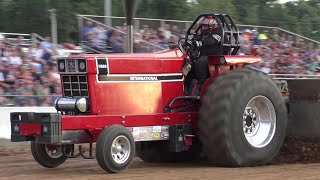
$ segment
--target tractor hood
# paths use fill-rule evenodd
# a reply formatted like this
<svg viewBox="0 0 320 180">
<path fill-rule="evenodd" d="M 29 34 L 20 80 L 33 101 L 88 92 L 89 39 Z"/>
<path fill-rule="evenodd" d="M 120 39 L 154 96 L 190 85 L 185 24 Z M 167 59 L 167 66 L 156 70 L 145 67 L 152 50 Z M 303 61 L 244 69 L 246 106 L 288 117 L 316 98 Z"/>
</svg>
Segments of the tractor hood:
<svg viewBox="0 0 320 180">
<path fill-rule="evenodd" d="M 77 58 L 81 57 L 84 58 L 88 58 L 92 57 L 94 58 L 106 57 L 109 59 L 138 59 L 136 58 L 143 59 L 147 59 L 145 58 L 152 59 L 161 59 L 180 58 L 184 56 L 182 52 L 180 50 L 176 49 L 172 49 L 168 50 L 165 50 L 156 52 L 148 53 L 126 53 L 108 54 L 83 54 L 79 56 L 79 55 L 74 56 L 70 56 L 70 58 Z"/>
<path fill-rule="evenodd" d="M 89 61 L 105 61 L 108 68 L 108 74 L 153 74 L 176 73 L 181 73 L 181 69 L 183 65 L 183 60 L 186 56 L 178 49 L 168 49 L 170 50 L 165 50 L 157 52 L 149 53 L 134 53 L 104 54 L 86 54 L 74 56 L 70 56 L 69 58 L 85 58 Z"/>
</svg>

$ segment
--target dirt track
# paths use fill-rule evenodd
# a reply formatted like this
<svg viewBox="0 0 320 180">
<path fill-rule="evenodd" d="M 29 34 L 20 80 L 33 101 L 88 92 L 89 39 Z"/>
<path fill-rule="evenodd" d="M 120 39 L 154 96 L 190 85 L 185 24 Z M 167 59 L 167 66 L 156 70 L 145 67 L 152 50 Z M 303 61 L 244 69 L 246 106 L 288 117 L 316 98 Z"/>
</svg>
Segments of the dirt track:
<svg viewBox="0 0 320 180">
<path fill-rule="evenodd" d="M 274 162 L 270 165 L 258 167 L 242 168 L 227 168 L 213 167 L 206 164 L 199 163 L 187 164 L 169 164 L 145 163 L 136 157 L 130 168 L 125 171 L 118 174 L 108 174 L 103 171 L 95 160 L 85 160 L 80 158 L 74 159 L 68 159 L 66 163 L 55 169 L 50 169 L 44 168 L 36 163 L 32 157 L 29 148 L 29 144 L 17 145 L 13 146 L 3 145 L 5 143 L 0 143 L 0 179 L 43 179 L 41 178 L 50 179 L 122 179 L 163 179 L 193 179 L 197 180 L 210 179 L 243 179 L 248 180 L 253 179 L 257 180 L 268 179 L 301 179 L 305 180 L 310 179 L 320 179 L 320 163 L 312 163 L 300 162 L 297 164 L 281 164 L 281 156 L 279 161 Z M 294 156 L 290 155 L 291 159 L 298 156 Z M 286 153 L 281 153 L 285 156 L 286 156 Z"/>
</svg>

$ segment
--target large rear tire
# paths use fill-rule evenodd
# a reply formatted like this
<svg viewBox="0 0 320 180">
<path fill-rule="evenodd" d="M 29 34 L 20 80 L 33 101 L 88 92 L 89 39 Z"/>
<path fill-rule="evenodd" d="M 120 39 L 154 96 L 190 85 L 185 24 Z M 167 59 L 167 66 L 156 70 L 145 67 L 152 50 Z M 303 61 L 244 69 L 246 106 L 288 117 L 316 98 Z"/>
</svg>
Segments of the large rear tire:
<svg viewBox="0 0 320 180">
<path fill-rule="evenodd" d="M 63 147 L 60 145 L 40 144 L 35 141 L 31 141 L 31 151 L 34 158 L 38 163 L 44 167 L 50 168 L 54 168 L 57 167 L 62 164 L 66 161 L 68 157 L 62 152 L 63 148 L 67 154 L 70 153 L 71 148 L 68 146 Z"/>
<path fill-rule="evenodd" d="M 274 82 L 264 73 L 249 69 L 236 69 L 226 73 L 217 78 L 208 88 L 206 93 L 202 98 L 202 104 L 200 109 L 199 130 L 199 134 L 203 149 L 210 162 L 223 166 L 255 166 L 264 164 L 270 161 L 276 156 L 280 149 L 284 139 L 287 121 L 287 114 L 284 100 Z"/>
</svg>

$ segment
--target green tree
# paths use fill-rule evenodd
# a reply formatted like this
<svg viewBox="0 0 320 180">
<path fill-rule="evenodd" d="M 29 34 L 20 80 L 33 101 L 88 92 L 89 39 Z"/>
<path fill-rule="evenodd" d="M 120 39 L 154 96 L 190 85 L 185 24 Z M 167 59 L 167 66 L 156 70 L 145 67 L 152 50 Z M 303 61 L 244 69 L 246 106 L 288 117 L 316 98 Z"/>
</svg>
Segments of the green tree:
<svg viewBox="0 0 320 180">
<path fill-rule="evenodd" d="M 48 5 L 47 1 L 31 0 L 26 1 L 22 0 L 17 0 L 13 1 L 2 1 L 3 8 L 6 8 L 5 12 L 5 16 L 0 16 L 4 18 L 3 22 L 5 26 L 4 29 L 9 32 L 18 32 L 29 33 L 33 32 L 41 34 L 45 34 L 49 32 L 49 28 L 48 14 L 47 9 Z"/>
<path fill-rule="evenodd" d="M 314 32 L 317 30 L 315 28 L 319 27 L 320 23 L 319 15 L 319 11 L 317 7 L 310 4 L 304 1 L 300 1 L 296 3 L 294 2 L 286 3 L 286 8 L 288 13 L 287 17 L 296 17 L 295 22 L 293 22 L 291 26 L 287 28 L 293 31 L 304 36 L 317 38 L 317 36 Z"/>
<path fill-rule="evenodd" d="M 210 12 L 217 13 L 226 13 L 232 16 L 234 17 L 232 18 L 236 18 L 236 9 L 234 5 L 231 0 L 219 1 L 221 0 L 199 0 L 195 3 L 194 3 L 191 9 L 193 10 L 190 12 L 191 16 L 195 17 L 199 15 L 197 14 Z"/>
<path fill-rule="evenodd" d="M 102 0 L 96 1 L 98 0 L 85 0 L 87 1 L 81 0 L 51 0 L 50 3 L 51 7 L 57 9 L 58 34 L 59 40 L 60 41 L 78 41 L 79 35 L 78 36 L 79 31 L 79 27 L 77 19 L 77 14 L 97 15 L 102 14 L 103 14 L 103 2 Z M 94 19 L 98 21 L 100 20 L 98 19 Z"/>
<path fill-rule="evenodd" d="M 287 2 L 286 4 L 278 4 L 276 0 L 194 0 L 190 1 L 184 0 L 141 0 L 136 13 L 136 17 L 184 20 L 192 20 L 200 14 L 205 12 L 226 13 L 232 16 L 237 24 L 246 24 L 272 26 L 283 28 L 320 41 L 320 0 L 316 0 Z M 78 27 L 77 14 L 104 15 L 104 0 L 0 0 L 0 32 L 37 33 L 43 36 L 51 34 L 50 25 L 50 18 L 48 10 L 53 8 L 57 9 L 57 18 L 59 42 L 66 41 L 77 42 L 79 30 Z M 112 0 L 112 16 L 124 16 L 123 4 L 122 0 Z M 113 25 L 121 25 L 126 21 L 118 19 L 113 19 Z M 96 21 L 104 22 L 104 18 L 95 18 Z M 159 26 L 158 21 L 153 23 L 154 27 Z M 147 22 L 141 22 L 142 25 Z"/>
</svg>

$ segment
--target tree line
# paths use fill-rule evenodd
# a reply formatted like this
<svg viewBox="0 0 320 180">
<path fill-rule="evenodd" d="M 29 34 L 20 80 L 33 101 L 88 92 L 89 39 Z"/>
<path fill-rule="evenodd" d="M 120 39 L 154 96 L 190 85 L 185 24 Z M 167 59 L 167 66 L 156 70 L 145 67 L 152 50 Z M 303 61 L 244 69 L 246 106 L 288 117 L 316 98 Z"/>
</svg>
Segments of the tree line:
<svg viewBox="0 0 320 180">
<path fill-rule="evenodd" d="M 200 13 L 210 12 L 230 14 L 237 24 L 246 24 L 279 27 L 310 38 L 320 41 L 320 0 L 298 1 L 294 1 L 283 4 L 279 4 L 277 0 L 178 0 L 141 0 L 135 17 L 184 20 L 192 21 Z M 104 15 L 104 0 L 0 0 L 0 32 L 37 33 L 43 36 L 50 35 L 50 16 L 48 10 L 54 8 L 57 10 L 58 36 L 60 42 L 64 41 L 77 42 L 78 38 L 78 22 L 75 14 Z M 124 16 L 122 0 L 112 0 L 112 16 Z"/>
</svg>

